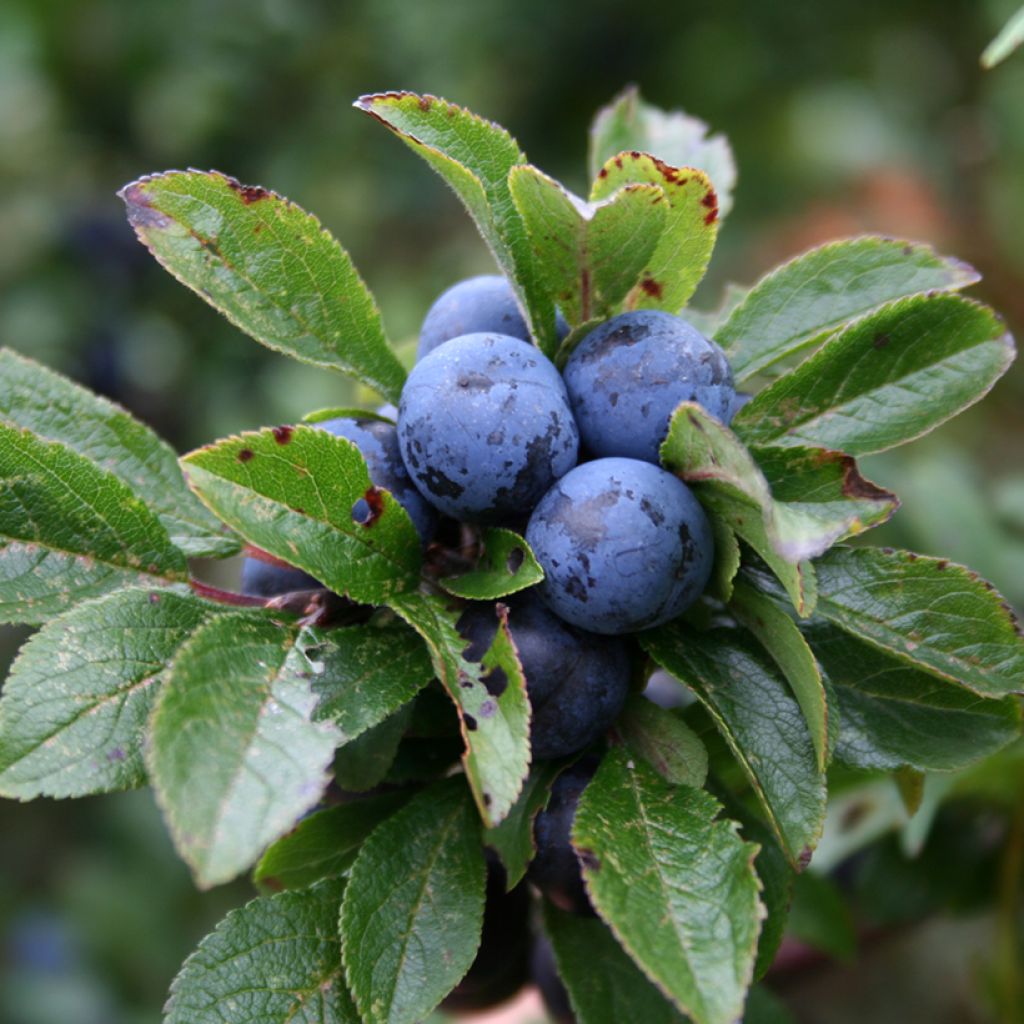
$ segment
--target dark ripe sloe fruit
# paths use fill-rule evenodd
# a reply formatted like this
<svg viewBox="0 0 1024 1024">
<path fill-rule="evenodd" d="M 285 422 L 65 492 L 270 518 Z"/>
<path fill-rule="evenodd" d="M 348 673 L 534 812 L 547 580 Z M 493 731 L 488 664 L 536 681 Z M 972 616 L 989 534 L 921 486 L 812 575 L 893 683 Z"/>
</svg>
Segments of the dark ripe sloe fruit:
<svg viewBox="0 0 1024 1024">
<path fill-rule="evenodd" d="M 299 568 L 275 564 L 252 557 L 245 557 L 242 566 L 240 590 L 243 595 L 264 598 L 271 598 L 287 593 L 322 588 L 323 584 Z"/>
<path fill-rule="evenodd" d="M 620 634 L 655 626 L 678 616 L 700 596 L 708 581 L 715 556 L 710 523 L 691 491 L 675 476 L 649 463 L 631 459 L 604 458 L 578 466 L 557 482 L 538 504 L 528 524 L 525 537 L 546 574 L 538 589 L 549 607 L 564 620 L 595 633 Z"/>
<path fill-rule="evenodd" d="M 564 910 L 580 914 L 594 915 L 593 909 L 583 883 L 581 866 L 571 842 L 571 831 L 580 797 L 597 770 L 600 758 L 589 755 L 564 771 L 555 779 L 547 806 L 535 818 L 533 832 L 537 852 L 529 867 L 527 877 L 552 903 Z"/>
<path fill-rule="evenodd" d="M 442 1002 L 441 1009 L 457 1013 L 482 1010 L 500 1004 L 515 995 L 526 983 L 529 977 L 531 938 L 529 923 L 530 900 L 528 887 L 522 883 L 506 893 L 506 873 L 499 861 L 488 852 L 488 868 L 481 944 L 469 970 L 457 987 Z"/>
<path fill-rule="evenodd" d="M 588 334 L 573 351 L 563 373 L 584 446 L 594 456 L 624 456 L 659 464 L 659 449 L 666 436 L 672 412 L 683 401 L 695 401 L 717 418 L 727 423 L 735 389 L 730 368 L 722 350 L 680 317 L 657 310 L 638 310 L 615 316 Z"/>
<path fill-rule="evenodd" d="M 437 520 L 436 512 L 417 490 L 407 473 L 399 451 L 397 429 L 394 425 L 379 420 L 342 417 L 315 423 L 314 426 L 351 441 L 358 447 L 366 462 L 370 478 L 374 485 L 387 489 L 406 511 L 417 530 L 424 545 L 432 538 Z"/>
<path fill-rule="evenodd" d="M 531 972 L 533 980 L 540 992 L 546 1009 L 554 1024 L 576 1024 L 576 1020 L 567 990 L 559 975 L 552 945 L 545 936 L 539 936 L 535 942 L 531 956 Z"/>
<path fill-rule="evenodd" d="M 533 590 L 503 600 L 509 610 L 508 627 L 523 667 L 531 709 L 531 749 L 535 760 L 563 757 L 583 749 L 606 732 L 620 712 L 628 694 L 630 677 L 629 657 L 625 645 L 616 638 L 587 633 L 560 620 L 543 603 Z M 459 620 L 460 634 L 481 654 L 490 647 L 499 624 L 493 604 L 470 605 Z"/>
<path fill-rule="evenodd" d="M 460 520 L 494 523 L 525 515 L 552 484 L 577 463 L 578 433 L 561 377 L 552 363 L 535 346 L 506 335 L 479 333 L 452 339 L 419 362 L 412 370 L 402 391 L 398 421 L 398 444 L 408 472 L 423 497 L 442 512 Z"/>
<path fill-rule="evenodd" d="M 417 359 L 421 359 L 442 344 L 456 337 L 476 333 L 498 333 L 514 337 L 524 341 L 530 341 L 530 333 L 511 286 L 505 277 L 498 275 L 483 275 L 464 280 L 447 289 L 433 304 L 427 314 L 421 328 Z M 561 314 L 556 313 L 556 329 L 561 340 L 568 332 L 568 326 Z"/>
</svg>

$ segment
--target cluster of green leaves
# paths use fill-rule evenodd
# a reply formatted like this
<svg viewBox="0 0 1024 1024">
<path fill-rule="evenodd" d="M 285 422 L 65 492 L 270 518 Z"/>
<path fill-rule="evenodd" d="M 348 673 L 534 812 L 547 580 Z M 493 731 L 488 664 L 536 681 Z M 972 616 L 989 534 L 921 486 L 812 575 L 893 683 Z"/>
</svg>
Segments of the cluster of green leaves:
<svg viewBox="0 0 1024 1024">
<path fill-rule="evenodd" d="M 468 647 L 458 628 L 466 600 L 497 602 L 543 576 L 524 539 L 509 530 L 480 530 L 477 562 L 455 575 L 445 559 L 425 559 L 411 520 L 391 494 L 373 485 L 358 448 L 305 422 L 231 436 L 180 459 L 128 414 L 29 360 L 4 351 L 0 356 L 0 620 L 41 625 L 16 660 L 0 700 L 0 792 L 13 798 L 68 797 L 151 784 L 176 845 L 202 887 L 224 882 L 251 867 L 263 895 L 228 917 L 188 961 L 174 985 L 166 1020 L 416 1022 L 428 1016 L 471 966 L 480 941 L 487 846 L 503 860 L 510 887 L 520 882 L 534 853 L 532 824 L 563 764 L 531 764 L 526 681 L 499 602 L 499 627 L 488 651 Z M 870 236 L 816 248 L 729 297 L 721 311 L 691 315 L 727 352 L 739 385 L 757 394 L 728 427 L 688 402 L 674 413 L 661 461 L 692 487 L 714 522 L 718 562 L 708 596 L 685 619 L 639 634 L 638 679 L 657 664 L 690 689 L 695 704 L 673 713 L 634 695 L 580 804 L 572 836 L 598 920 L 578 920 L 548 907 L 543 919 L 574 1007 L 583 1024 L 635 1019 L 727 1024 L 741 1015 L 751 983 L 767 969 L 782 934 L 792 882 L 822 836 L 829 763 L 901 773 L 903 779 L 964 767 L 1017 737 L 1024 647 L 1009 609 L 985 581 L 949 562 L 842 543 L 891 517 L 898 500 L 860 474 L 855 458 L 911 441 L 982 397 L 1013 360 L 1013 343 L 993 311 L 957 294 L 978 275 L 926 246 Z M 591 132 L 591 196 L 581 199 L 533 166 L 505 130 L 439 98 L 392 92 L 356 103 L 424 157 L 458 195 L 515 287 L 538 347 L 560 362 L 593 324 L 627 308 L 683 309 L 705 273 L 736 176 L 727 142 L 691 117 L 650 107 L 631 89 L 598 115 Z M 121 191 L 136 234 L 166 268 L 251 336 L 275 350 L 358 379 L 395 402 L 405 380 L 373 298 L 344 251 L 313 217 L 276 194 L 211 171 L 145 177 Z M 343 599 L 346 619 L 315 596 L 265 601 L 215 591 L 190 576 L 187 558 L 230 556 L 245 544 L 306 571 Z M 558 304 L 573 330 L 559 345 L 553 315 Z"/>
</svg>

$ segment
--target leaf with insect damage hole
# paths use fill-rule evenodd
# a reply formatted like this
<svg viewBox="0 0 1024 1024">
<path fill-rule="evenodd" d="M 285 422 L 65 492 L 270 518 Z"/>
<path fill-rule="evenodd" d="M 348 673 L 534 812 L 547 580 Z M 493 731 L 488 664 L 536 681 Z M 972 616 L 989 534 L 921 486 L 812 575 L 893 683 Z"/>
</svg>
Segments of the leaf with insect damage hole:
<svg viewBox="0 0 1024 1024">
<path fill-rule="evenodd" d="M 44 440 L 31 432 L 0 422 L 0 622 L 42 623 L 76 603 L 124 586 L 161 586 L 186 580 L 188 566 L 181 551 L 173 545 L 161 521 L 120 479 L 62 443 Z"/>
<path fill-rule="evenodd" d="M 571 838 L 580 857 L 586 887 L 596 909 L 643 972 L 697 1024 L 733 1024 L 741 1013 L 745 992 L 752 979 L 757 937 L 763 913 L 752 863 L 757 848 L 740 840 L 733 822 L 715 820 L 722 807 L 707 793 L 688 786 L 671 786 L 640 761 L 633 761 L 624 749 L 610 750 L 580 799 Z"/>
<path fill-rule="evenodd" d="M 119 193 L 127 208 L 128 219 L 142 243 L 173 276 L 200 295 L 238 327 L 268 347 L 308 363 L 352 375 L 393 401 L 397 401 L 407 374 L 388 344 L 378 307 L 347 253 L 313 216 L 277 194 L 257 186 L 245 186 L 225 174 L 192 170 L 147 176 L 125 186 Z"/>
<path fill-rule="evenodd" d="M 715 333 L 715 341 L 725 349 L 737 382 L 743 382 L 779 362 L 813 349 L 835 330 L 893 300 L 933 291 L 957 290 L 975 284 L 981 277 L 966 263 L 937 254 L 930 246 L 877 236 L 867 236 L 829 243 L 803 253 L 764 276 L 746 295 Z"/>
<path fill-rule="evenodd" d="M 744 516 L 758 516 L 772 548 L 784 561 L 794 564 L 821 554 L 838 541 L 886 521 L 897 508 L 896 497 L 863 478 L 851 458 L 838 452 L 812 449 L 749 451 L 732 431 L 694 402 L 681 403 L 674 413 L 661 452 L 662 465 L 689 484 L 701 500 L 747 540 Z"/>
<path fill-rule="evenodd" d="M 944 560 L 888 549 L 838 547 L 816 562 L 819 584 L 818 614 L 845 630 L 931 674 L 950 680 L 984 697 L 997 698 L 1024 692 L 1024 641 L 1014 613 L 994 588 L 972 571 Z"/>
<path fill-rule="evenodd" d="M 544 929 L 550 939 L 559 974 L 566 988 L 577 1021 L 581 1024 L 621 1024 L 626 1021 L 636 1021 L 645 1024 L 685 1024 L 685 1019 L 636 966 L 605 924 L 597 918 L 565 912 L 544 901 Z"/>
<path fill-rule="evenodd" d="M 451 594 L 470 600 L 494 600 L 520 591 L 539 583 L 544 577 L 544 572 L 524 538 L 513 531 L 502 528 L 490 527 L 484 529 L 481 536 L 482 552 L 476 566 L 464 573 L 439 580 L 440 585 Z"/>
<path fill-rule="evenodd" d="M 341 965 L 337 918 L 345 883 L 334 879 L 305 890 L 260 897 L 229 913 L 188 959 L 173 982 L 163 1024 L 194 1024 L 216 1021 L 220 1024 L 362 1024 L 345 984 Z"/>
<path fill-rule="evenodd" d="M 147 759 L 150 778 L 178 849 L 204 889 L 229 880 L 251 865 L 266 846 L 288 831 L 298 818 L 317 803 L 328 780 L 327 770 L 338 741 L 333 725 L 312 721 L 316 700 L 308 682 L 312 665 L 297 642 L 297 628 L 281 626 L 262 615 L 247 612 L 220 615 L 197 630 L 178 653 L 167 673 L 151 719 Z"/>
<path fill-rule="evenodd" d="M 60 442 L 117 477 L 153 510 L 170 535 L 171 542 L 188 556 L 222 557 L 236 553 L 240 545 L 188 490 L 173 450 L 148 428 L 123 409 L 49 369 L 8 349 L 0 349 L 0 420 L 28 430 L 46 440 Z"/>
<path fill-rule="evenodd" d="M 762 648 L 744 630 L 719 628 L 698 633 L 677 621 L 640 634 L 640 643 L 656 662 L 691 688 L 706 708 L 749 779 L 791 863 L 797 866 L 808 857 L 821 835 L 825 810 L 826 788 L 804 716 L 777 667 Z"/>
<path fill-rule="evenodd" d="M 479 650 L 458 632 L 462 609 L 452 600 L 415 591 L 390 597 L 388 604 L 426 640 L 435 671 L 459 712 L 465 746 L 463 765 L 485 826 L 494 827 L 507 816 L 519 796 L 530 766 L 530 709 L 522 667 L 507 627 L 507 612 L 501 605 L 495 606 L 499 624 L 489 650 Z"/>
<path fill-rule="evenodd" d="M 732 207 L 732 195 L 737 175 L 735 161 L 728 139 L 722 134 L 709 135 L 709 127 L 705 122 L 680 110 L 666 111 L 644 101 L 635 86 L 630 86 L 597 114 L 590 129 L 589 164 L 591 177 L 597 177 L 602 166 L 623 151 L 639 151 L 647 153 L 674 167 L 697 167 L 709 177 L 718 197 L 720 214 L 723 218 Z"/>
<path fill-rule="evenodd" d="M 337 876 L 347 871 L 354 861 L 361 845 L 376 827 L 391 816 L 408 801 L 410 793 L 401 791 L 394 791 L 353 800 L 315 812 L 303 818 L 293 830 L 271 845 L 262 856 L 253 873 L 253 880 L 263 891 L 278 891 L 282 889 L 305 888 L 323 879 Z"/>
<path fill-rule="evenodd" d="M 629 749 L 640 756 L 668 782 L 674 785 L 688 785 L 701 788 L 706 780 L 708 768 L 708 753 L 699 736 L 674 712 L 661 707 L 639 694 L 631 694 L 614 728 Z"/>
<path fill-rule="evenodd" d="M 653 308 L 675 313 L 685 306 L 705 274 L 716 241 L 718 228 L 718 199 L 707 175 L 692 167 L 674 167 L 644 153 L 627 152 L 610 159 L 598 172 L 590 198 L 593 203 L 603 200 L 631 184 L 652 184 L 660 187 L 666 197 L 668 208 L 665 224 L 653 253 L 642 272 L 640 281 L 625 299 L 626 309 Z"/>
<path fill-rule="evenodd" d="M 858 456 L 886 450 L 922 436 L 983 397 L 1010 365 L 1015 355 L 1013 341 L 1002 322 L 990 308 L 956 295 L 916 296 L 892 303 L 832 336 L 811 358 L 761 392 L 738 413 L 733 426 L 747 444 L 787 446 L 813 445 L 839 449 Z"/>
<path fill-rule="evenodd" d="M 772 657 L 786 678 L 803 712 L 818 759 L 819 768 L 824 771 L 829 759 L 829 709 L 822 673 L 809 646 L 792 618 L 767 596 L 745 580 L 739 580 L 735 587 L 730 607 L 737 620 L 753 634 Z"/>
<path fill-rule="evenodd" d="M 419 538 L 406 512 L 390 493 L 372 484 L 362 455 L 352 442 L 311 426 L 279 427 L 228 438 L 182 457 L 187 480 L 206 505 L 250 543 L 292 565 L 299 566 L 334 591 L 364 603 L 381 603 L 391 594 L 417 585 L 421 558 Z"/>
<path fill-rule="evenodd" d="M 365 95 L 353 104 L 396 134 L 431 166 L 460 198 L 516 293 L 536 343 L 549 357 L 557 346 L 554 305 L 533 251 L 526 228 L 513 200 L 508 181 L 511 169 L 527 161 L 516 141 L 501 127 L 443 99 L 406 92 Z"/>
<path fill-rule="evenodd" d="M 387 621 L 378 616 L 365 625 L 305 631 L 300 640 L 312 667 L 311 688 L 319 700 L 314 716 L 317 721 L 331 721 L 339 730 L 339 742 L 346 743 L 378 724 L 408 702 L 435 677 L 426 646 L 420 636 L 402 621 Z"/>
<path fill-rule="evenodd" d="M 128 589 L 80 605 L 48 623 L 28 641 L 15 660 L 0 698 L 0 794 L 25 800 L 40 796 L 73 797 L 136 787 L 145 783 L 143 747 L 145 726 L 166 666 L 195 631 L 222 610 L 184 591 Z"/>
<path fill-rule="evenodd" d="M 843 763 L 870 770 L 895 770 L 906 767 L 922 772 L 957 770 L 986 757 L 1013 741 L 1021 732 L 1020 704 L 1011 697 L 987 700 L 917 668 L 824 621 L 816 620 L 801 627 L 833 687 L 841 712 L 836 757 Z"/>
<path fill-rule="evenodd" d="M 664 191 L 657 184 L 628 184 L 598 202 L 589 204 L 531 165 L 515 166 L 509 176 L 510 189 L 552 294 L 570 326 L 612 315 L 638 281 L 654 252 L 667 219 L 668 205 Z"/>
<path fill-rule="evenodd" d="M 456 777 L 431 786 L 373 832 L 362 847 L 353 866 L 341 910 L 342 953 L 349 985 L 365 1024 L 415 1024 L 429 1014 L 467 972 L 479 948 L 484 907 L 485 863 L 479 839 L 479 825 L 463 780 Z"/>
</svg>

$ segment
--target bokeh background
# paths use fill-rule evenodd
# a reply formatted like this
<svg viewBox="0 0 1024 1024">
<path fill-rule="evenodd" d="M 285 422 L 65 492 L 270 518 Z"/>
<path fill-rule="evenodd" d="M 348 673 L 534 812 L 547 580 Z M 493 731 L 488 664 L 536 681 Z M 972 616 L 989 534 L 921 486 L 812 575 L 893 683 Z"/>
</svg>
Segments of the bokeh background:
<svg viewBox="0 0 1024 1024">
<path fill-rule="evenodd" d="M 696 305 L 713 306 L 727 281 L 750 282 L 779 261 L 821 240 L 869 231 L 925 240 L 976 265 L 985 277 L 974 293 L 1001 310 L 1018 337 L 1024 337 L 1024 52 L 992 72 L 981 71 L 977 56 L 1018 4 L 1015 0 L 816 0 L 557 4 L 547 0 L 307 0 L 4 0 L 0 5 L 0 340 L 120 401 L 182 449 L 234 431 L 295 419 L 312 408 L 351 400 L 344 381 L 275 356 L 241 335 L 161 271 L 135 241 L 114 192 L 142 173 L 176 167 L 216 168 L 274 188 L 314 211 L 348 248 L 381 303 L 391 336 L 411 340 L 431 299 L 449 283 L 493 266 L 462 208 L 423 164 L 349 104 L 359 93 L 403 87 L 443 95 L 507 125 L 537 165 L 584 192 L 586 130 L 593 111 L 631 81 L 659 106 L 681 106 L 731 137 L 741 170 L 735 203 Z M 798 1022 L 1024 1021 L 1020 896 L 1024 855 L 1024 755 L 1013 749 L 962 777 L 929 780 L 924 814 L 908 826 L 892 784 L 854 777 L 841 783 L 828 844 L 819 859 L 829 875 L 801 884 L 787 957 L 770 978 L 776 993 Z M 198 895 L 172 851 L 148 793 L 58 804 L 0 805 L 0 1024 L 156 1024 L 167 987 L 181 960 L 224 912 L 252 895 L 246 882 Z M 950 556 L 986 574 L 1019 609 L 1024 601 L 1024 363 L 1018 363 L 986 402 L 907 450 L 866 460 L 866 472 L 904 497 L 904 509 L 872 540 Z M 0 639 L 5 662 L 23 635 L 9 629 Z"/>
</svg>

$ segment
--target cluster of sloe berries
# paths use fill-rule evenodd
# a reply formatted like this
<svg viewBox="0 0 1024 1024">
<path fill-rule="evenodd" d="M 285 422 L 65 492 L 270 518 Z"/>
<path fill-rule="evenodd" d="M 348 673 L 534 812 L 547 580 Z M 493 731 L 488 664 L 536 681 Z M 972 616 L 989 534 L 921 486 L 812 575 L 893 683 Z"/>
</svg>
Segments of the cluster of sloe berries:
<svg viewBox="0 0 1024 1024">
<path fill-rule="evenodd" d="M 582 752 L 606 732 L 622 709 L 630 684 L 630 657 L 624 636 L 678 617 L 703 593 L 712 569 L 714 550 L 710 522 L 686 484 L 659 466 L 659 449 L 676 406 L 694 400 L 726 423 L 739 403 L 723 351 L 682 318 L 661 311 L 637 310 L 612 317 L 581 339 L 561 372 L 534 344 L 507 279 L 486 275 L 458 283 L 439 297 L 423 321 L 416 362 L 402 391 L 396 426 L 379 419 L 336 418 L 316 425 L 353 442 L 364 455 L 373 484 L 388 489 L 407 511 L 426 549 L 444 522 L 506 526 L 522 532 L 546 575 L 540 585 L 502 600 L 508 610 L 508 628 L 520 656 L 532 709 L 531 743 L 534 761 Z M 592 914 L 569 835 L 578 798 L 597 767 L 595 758 L 586 756 L 557 777 L 548 806 L 535 821 L 536 856 L 530 868 L 530 879 L 562 909 Z M 243 592 L 264 597 L 320 585 L 301 571 L 250 558 L 243 567 Z M 473 650 L 486 651 L 499 625 L 494 603 L 475 602 L 462 613 L 458 629 Z M 508 918 L 503 888 L 491 884 L 487 915 Z M 483 948 L 477 981 L 508 968 L 504 957 L 490 967 Z M 471 1002 L 476 966 L 457 992 Z M 556 326 L 561 339 L 569 332 L 560 315 Z"/>
</svg>

